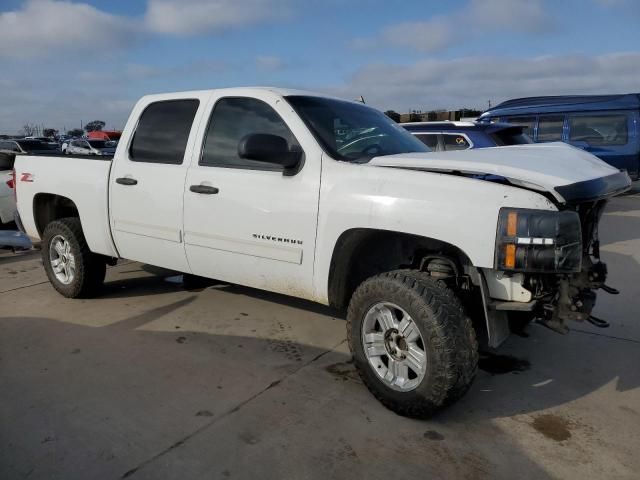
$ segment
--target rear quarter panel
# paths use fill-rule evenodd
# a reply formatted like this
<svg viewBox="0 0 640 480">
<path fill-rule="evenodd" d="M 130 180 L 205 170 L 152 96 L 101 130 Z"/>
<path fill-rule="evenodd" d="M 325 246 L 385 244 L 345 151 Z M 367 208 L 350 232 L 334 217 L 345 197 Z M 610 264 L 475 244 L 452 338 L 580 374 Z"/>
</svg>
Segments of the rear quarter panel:
<svg viewBox="0 0 640 480">
<path fill-rule="evenodd" d="M 111 164 L 109 160 L 78 158 L 63 156 L 17 156 L 15 166 L 16 172 L 17 208 L 28 236 L 35 240 L 41 240 L 41 234 L 38 230 L 35 219 L 34 200 L 38 194 L 53 194 L 69 198 L 77 207 L 84 234 L 91 251 L 105 255 L 117 257 L 118 255 L 112 240 L 108 219 L 108 181 Z"/>
</svg>

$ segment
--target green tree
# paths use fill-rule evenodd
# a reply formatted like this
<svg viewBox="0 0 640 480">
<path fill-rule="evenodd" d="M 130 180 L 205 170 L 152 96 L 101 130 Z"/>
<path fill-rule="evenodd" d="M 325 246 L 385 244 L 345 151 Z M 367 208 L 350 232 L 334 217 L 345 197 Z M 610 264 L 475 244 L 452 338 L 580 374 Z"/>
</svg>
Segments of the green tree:
<svg viewBox="0 0 640 480">
<path fill-rule="evenodd" d="M 77 128 L 76 129 L 72 129 L 68 131 L 67 130 L 67 135 L 71 136 L 72 137 L 79 137 L 83 135 L 84 131 L 84 130 Z"/>
<path fill-rule="evenodd" d="M 399 122 L 401 117 L 400 114 L 393 110 L 388 110 L 384 112 L 388 117 L 398 123 Z"/>
<path fill-rule="evenodd" d="M 101 131 L 102 129 L 106 124 L 104 121 L 99 120 L 95 120 L 86 124 L 84 128 L 87 133 L 89 132 L 96 131 Z"/>
</svg>

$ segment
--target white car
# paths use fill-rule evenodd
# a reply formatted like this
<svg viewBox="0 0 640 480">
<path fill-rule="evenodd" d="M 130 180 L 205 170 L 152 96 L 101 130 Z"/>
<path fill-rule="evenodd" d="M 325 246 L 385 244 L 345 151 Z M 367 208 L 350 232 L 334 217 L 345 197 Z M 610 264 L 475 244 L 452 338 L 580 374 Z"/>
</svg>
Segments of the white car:
<svg viewBox="0 0 640 480">
<path fill-rule="evenodd" d="M 602 322 L 591 315 L 597 289 L 606 287 L 606 267 L 599 259 L 597 223 L 609 197 L 629 189 L 630 177 L 588 153 L 564 144 L 525 145 L 436 153 L 382 113 L 362 104 L 305 92 L 268 88 L 237 88 L 145 96 L 134 106 L 112 161 L 90 161 L 81 157 L 16 157 L 18 211 L 27 235 L 42 242 L 43 264 L 52 286 L 65 297 L 95 296 L 104 281 L 106 265 L 123 258 L 306 299 L 347 309 L 347 336 L 355 364 L 366 385 L 387 408 L 405 416 L 426 417 L 461 397 L 469 388 L 478 367 L 478 340 L 497 348 L 509 333 L 508 316 L 538 321 L 564 334 L 570 321 Z M 368 140 L 358 147 L 361 134 Z"/>
<path fill-rule="evenodd" d="M 76 139 L 69 141 L 65 146 L 63 143 L 62 151 L 67 154 L 82 155 L 91 155 L 110 156 L 114 155 L 116 148 L 116 142 L 103 140 L 85 139 Z"/>
</svg>

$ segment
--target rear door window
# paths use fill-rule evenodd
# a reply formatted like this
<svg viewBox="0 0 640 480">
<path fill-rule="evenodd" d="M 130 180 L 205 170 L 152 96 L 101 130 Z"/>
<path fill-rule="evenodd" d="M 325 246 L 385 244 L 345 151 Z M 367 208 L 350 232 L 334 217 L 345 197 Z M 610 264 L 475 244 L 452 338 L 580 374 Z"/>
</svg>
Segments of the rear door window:
<svg viewBox="0 0 640 480">
<path fill-rule="evenodd" d="M 539 142 L 546 142 L 561 141 L 562 137 L 564 120 L 564 116 L 560 115 L 555 115 L 553 116 L 540 116 L 538 125 L 537 140 Z"/>
<path fill-rule="evenodd" d="M 424 133 L 420 133 L 422 134 L 417 134 L 416 137 L 431 149 L 435 151 L 436 150 L 438 149 L 438 134 L 434 133 L 432 134 Z"/>
<path fill-rule="evenodd" d="M 535 117 L 509 117 L 505 119 L 508 123 L 519 126 L 523 127 L 523 132 L 532 137 L 533 137 L 534 129 L 536 121 Z"/>
<path fill-rule="evenodd" d="M 200 101 L 196 99 L 184 99 L 155 102 L 148 105 L 141 115 L 130 148 L 130 160 L 138 162 L 173 164 L 182 164 L 190 132 Z"/>
<path fill-rule="evenodd" d="M 590 145 L 625 145 L 628 141 L 628 134 L 627 115 L 623 114 L 617 115 L 573 115 L 569 117 L 570 141 L 576 141 L 585 142 Z"/>
<path fill-rule="evenodd" d="M 464 150 L 470 148 L 470 144 L 466 137 L 462 135 L 456 134 L 443 134 L 443 142 L 445 151 Z"/>
</svg>

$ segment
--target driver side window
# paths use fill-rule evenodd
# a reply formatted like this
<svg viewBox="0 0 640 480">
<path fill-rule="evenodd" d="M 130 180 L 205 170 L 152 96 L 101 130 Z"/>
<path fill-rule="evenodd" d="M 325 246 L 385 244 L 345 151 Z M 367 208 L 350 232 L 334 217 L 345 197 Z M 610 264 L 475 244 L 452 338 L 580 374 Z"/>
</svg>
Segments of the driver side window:
<svg viewBox="0 0 640 480">
<path fill-rule="evenodd" d="M 228 97 L 218 100 L 211 115 L 199 165 L 232 168 L 238 168 L 281 171 L 283 167 L 276 165 L 270 165 L 259 161 L 242 158 L 238 156 L 238 144 L 246 135 L 258 133 L 282 136 L 287 141 L 289 150 L 301 149 L 299 144 L 286 124 L 273 108 L 264 102 L 253 98 L 243 97 Z"/>
</svg>

